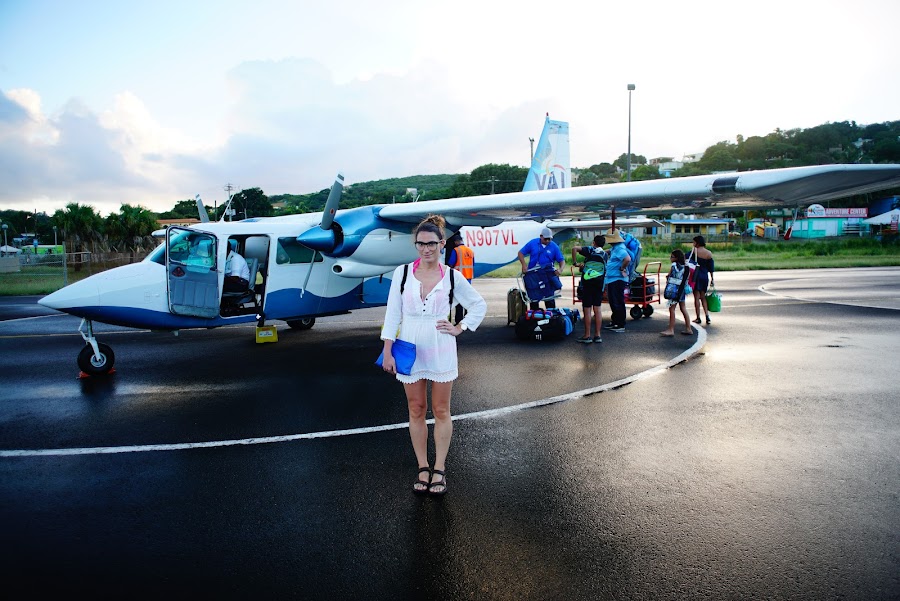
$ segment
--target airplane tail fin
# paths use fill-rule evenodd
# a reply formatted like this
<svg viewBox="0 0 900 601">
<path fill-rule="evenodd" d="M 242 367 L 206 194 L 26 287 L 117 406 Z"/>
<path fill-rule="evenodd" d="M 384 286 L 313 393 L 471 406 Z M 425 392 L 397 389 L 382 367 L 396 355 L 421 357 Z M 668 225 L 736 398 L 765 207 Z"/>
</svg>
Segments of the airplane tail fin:
<svg viewBox="0 0 900 601">
<path fill-rule="evenodd" d="M 571 187 L 571 178 L 569 152 L 569 127 L 567 122 L 549 120 L 548 114 L 525 183 L 523 191 L 528 191 Z"/>
<path fill-rule="evenodd" d="M 195 200 L 197 205 L 199 218 L 200 222 L 205 223 L 210 221 L 208 214 L 199 194 L 195 195 Z"/>
</svg>

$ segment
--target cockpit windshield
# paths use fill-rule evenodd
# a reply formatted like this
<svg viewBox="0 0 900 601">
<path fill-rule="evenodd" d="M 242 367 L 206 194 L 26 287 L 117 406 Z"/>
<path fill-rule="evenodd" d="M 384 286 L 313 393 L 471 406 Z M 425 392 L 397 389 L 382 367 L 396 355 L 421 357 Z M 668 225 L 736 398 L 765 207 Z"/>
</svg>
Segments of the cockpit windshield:
<svg viewBox="0 0 900 601">
<path fill-rule="evenodd" d="M 212 235 L 201 232 L 173 227 L 169 229 L 167 243 L 156 248 L 145 260 L 152 261 L 164 265 L 166 257 L 165 253 L 167 245 L 169 253 L 168 257 L 170 262 L 189 266 L 209 269 L 216 266 L 216 238 Z"/>
</svg>

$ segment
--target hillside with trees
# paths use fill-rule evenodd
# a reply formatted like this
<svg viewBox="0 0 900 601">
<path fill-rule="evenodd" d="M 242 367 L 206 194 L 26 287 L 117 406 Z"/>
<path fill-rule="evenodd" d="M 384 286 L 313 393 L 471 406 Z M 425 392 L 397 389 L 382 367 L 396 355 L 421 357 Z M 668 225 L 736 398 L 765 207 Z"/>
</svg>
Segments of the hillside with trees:
<svg viewBox="0 0 900 601">
<path fill-rule="evenodd" d="M 764 136 L 736 136 L 735 141 L 721 141 L 707 148 L 700 159 L 672 172 L 672 178 L 737 170 L 753 170 L 835 163 L 843 164 L 900 163 L 900 121 L 860 125 L 853 121 L 842 121 L 803 129 L 777 130 Z M 185 199 L 176 202 L 173 209 L 157 215 L 139 206 L 122 204 L 119 212 L 102 218 L 91 205 L 72 203 L 52 215 L 8 210 L 0 211 L 0 221 L 7 225 L 9 240 L 26 232 L 37 233 L 42 243 L 48 243 L 57 235 L 70 252 L 79 250 L 133 252 L 150 248 L 156 243 L 149 235 L 157 227 L 156 218 L 197 217 L 195 200 Z M 356 183 L 345 187 L 341 208 L 521 191 L 527 174 L 527 168 L 501 164 L 485 164 L 466 174 L 419 175 Z M 261 188 L 255 187 L 235 193 L 232 204 L 234 219 L 322 211 L 329 189 L 305 194 L 285 194 L 268 197 Z M 600 162 L 585 168 L 573 168 L 573 178 L 579 186 L 624 181 L 627 157 L 624 153 L 611 162 Z M 632 153 L 632 181 L 661 178 L 657 167 L 650 164 L 645 156 Z M 206 208 L 211 218 L 220 218 L 225 206 Z M 847 199 L 847 206 L 859 206 L 868 202 L 866 198 Z M 900 194 L 900 190 L 884 191 L 883 196 Z M 285 208 L 275 209 L 282 201 Z"/>
</svg>

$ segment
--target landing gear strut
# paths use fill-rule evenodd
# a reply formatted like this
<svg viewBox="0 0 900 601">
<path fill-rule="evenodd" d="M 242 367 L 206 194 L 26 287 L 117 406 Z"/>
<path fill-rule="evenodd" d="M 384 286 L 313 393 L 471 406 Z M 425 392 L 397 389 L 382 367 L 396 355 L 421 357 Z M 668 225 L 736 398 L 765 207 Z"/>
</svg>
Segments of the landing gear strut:
<svg viewBox="0 0 900 601">
<path fill-rule="evenodd" d="M 86 344 L 79 354 L 77 359 L 77 363 L 81 371 L 91 376 L 104 376 L 109 374 L 113 368 L 115 357 L 113 350 L 109 345 L 97 342 L 92 330 L 92 321 L 83 318 L 78 330 Z"/>
</svg>

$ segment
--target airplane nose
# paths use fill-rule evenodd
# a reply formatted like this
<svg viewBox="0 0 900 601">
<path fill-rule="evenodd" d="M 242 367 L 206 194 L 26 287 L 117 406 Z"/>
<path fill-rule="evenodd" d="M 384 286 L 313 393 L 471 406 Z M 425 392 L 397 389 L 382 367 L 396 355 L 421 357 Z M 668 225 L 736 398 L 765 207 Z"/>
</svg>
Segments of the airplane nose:
<svg viewBox="0 0 900 601">
<path fill-rule="evenodd" d="M 39 300 L 38 303 L 46 307 L 61 311 L 68 312 L 84 307 L 97 307 L 99 303 L 99 288 L 98 281 L 93 278 L 88 278 L 84 280 L 75 282 Z"/>
</svg>

